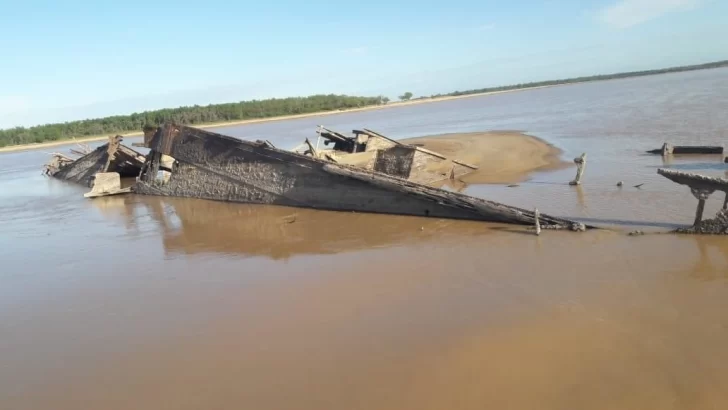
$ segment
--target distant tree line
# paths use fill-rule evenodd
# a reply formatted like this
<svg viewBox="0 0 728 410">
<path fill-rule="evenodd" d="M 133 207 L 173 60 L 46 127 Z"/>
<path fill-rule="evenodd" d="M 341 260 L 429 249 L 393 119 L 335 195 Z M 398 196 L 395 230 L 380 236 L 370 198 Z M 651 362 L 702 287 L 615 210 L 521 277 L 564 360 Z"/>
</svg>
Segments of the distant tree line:
<svg viewBox="0 0 728 410">
<path fill-rule="evenodd" d="M 628 72 L 602 75 L 588 76 L 566 79 L 544 81 L 538 82 L 522 83 L 510 85 L 451 92 L 446 94 L 440 94 L 432 95 L 431 98 L 435 98 L 445 96 L 457 96 L 519 89 L 548 86 L 597 81 L 662 74 L 689 71 L 726 67 L 728 66 L 728 60 L 698 65 L 684 66 L 662 69 Z"/>
<path fill-rule="evenodd" d="M 0 131 L 0 147 L 4 146 L 43 142 L 127 132 L 141 131 L 145 127 L 154 126 L 171 121 L 181 124 L 196 125 L 232 121 L 267 118 L 288 115 L 321 112 L 385 104 L 389 103 L 389 98 L 383 96 L 367 97 L 329 94 L 289 98 L 245 101 L 232 103 L 185 107 L 144 112 L 127 115 L 35 126 L 27 128 L 19 127 Z M 643 71 L 580 77 L 576 78 L 535 82 L 451 92 L 447 94 L 437 94 L 430 97 L 455 96 L 547 86 L 625 78 L 724 67 L 728 66 L 728 60 L 704 64 Z M 398 97 L 403 101 L 409 100 L 414 96 L 410 91 Z M 425 99 L 429 97 L 418 97 L 415 99 Z"/>
<path fill-rule="evenodd" d="M 155 126 L 169 121 L 181 124 L 195 125 L 231 121 L 266 118 L 287 115 L 302 114 L 356 108 L 387 103 L 388 98 L 382 96 L 366 97 L 330 94 L 278 99 L 257 100 L 202 106 L 190 106 L 137 113 L 126 115 L 28 127 L 19 127 L 0 131 L 0 147 L 5 146 L 60 140 L 117 133 L 140 131 L 146 126 Z"/>
</svg>

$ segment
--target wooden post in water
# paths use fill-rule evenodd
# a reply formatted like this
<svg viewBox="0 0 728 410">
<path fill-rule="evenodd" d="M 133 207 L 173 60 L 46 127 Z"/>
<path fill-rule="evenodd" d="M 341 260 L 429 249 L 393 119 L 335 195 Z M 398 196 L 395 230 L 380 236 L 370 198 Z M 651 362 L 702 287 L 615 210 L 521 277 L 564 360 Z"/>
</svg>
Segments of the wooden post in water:
<svg viewBox="0 0 728 410">
<path fill-rule="evenodd" d="M 572 185 L 580 185 L 581 183 L 581 179 L 583 175 L 586 163 L 586 153 L 583 153 L 581 156 L 574 159 L 574 163 L 577 164 L 577 173 L 575 179 L 568 184 Z"/>
<path fill-rule="evenodd" d="M 535 227 L 536 231 L 536 235 L 539 236 L 541 232 L 540 221 L 539 219 L 540 215 L 540 214 L 537 208 L 535 208 L 534 213 Z"/>
<path fill-rule="evenodd" d="M 699 228 L 699 224 L 701 223 L 705 205 L 705 202 L 714 191 L 710 189 L 701 189 L 691 188 L 691 193 L 699 200 L 694 223 L 694 226 Z"/>
</svg>

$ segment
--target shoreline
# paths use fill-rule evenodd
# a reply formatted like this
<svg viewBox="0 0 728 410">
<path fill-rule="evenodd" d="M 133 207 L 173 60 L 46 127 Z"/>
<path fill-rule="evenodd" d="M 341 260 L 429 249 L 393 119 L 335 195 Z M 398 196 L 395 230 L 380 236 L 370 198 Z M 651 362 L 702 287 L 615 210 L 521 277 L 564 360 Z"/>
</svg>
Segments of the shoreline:
<svg viewBox="0 0 728 410">
<path fill-rule="evenodd" d="M 200 124 L 185 124 L 201 128 L 212 128 L 241 125 L 256 123 L 322 116 L 333 115 L 337 114 L 381 109 L 469 98 L 539 89 L 574 85 L 587 83 L 619 80 L 657 75 L 666 75 L 691 71 L 719 69 L 728 67 L 728 60 L 718 62 L 663 69 L 592 76 L 560 80 L 564 82 L 554 84 L 550 81 L 540 82 L 549 84 L 521 88 L 453 96 L 427 97 L 420 99 L 393 102 L 383 105 L 374 105 L 357 108 L 278 116 L 264 118 Z M 0 153 L 30 150 L 38 148 L 58 146 L 75 143 L 95 142 L 105 140 L 110 134 L 119 135 L 123 137 L 133 137 L 143 135 L 142 131 L 133 131 L 135 132 L 116 133 L 68 139 L 38 143 L 15 145 L 0 147 Z"/>
<path fill-rule="evenodd" d="M 423 104 L 470 98 L 548 88 L 570 85 L 573 84 L 562 84 L 555 85 L 532 87 L 511 90 L 497 91 L 457 96 L 448 96 L 432 98 L 426 98 L 415 100 L 394 102 L 383 105 L 375 105 L 357 108 L 301 114 L 296 114 L 256 119 L 241 120 L 191 125 L 196 128 L 216 128 L 241 125 L 298 119 L 303 118 L 322 117 L 339 114 L 361 112 Z M 111 133 L 103 135 L 85 137 L 31 144 L 24 144 L 0 147 L 0 153 L 14 152 L 61 146 L 76 143 L 83 143 L 103 141 L 107 139 L 110 135 L 120 135 L 123 137 L 136 137 L 144 135 L 142 131 L 118 133 Z"/>
</svg>

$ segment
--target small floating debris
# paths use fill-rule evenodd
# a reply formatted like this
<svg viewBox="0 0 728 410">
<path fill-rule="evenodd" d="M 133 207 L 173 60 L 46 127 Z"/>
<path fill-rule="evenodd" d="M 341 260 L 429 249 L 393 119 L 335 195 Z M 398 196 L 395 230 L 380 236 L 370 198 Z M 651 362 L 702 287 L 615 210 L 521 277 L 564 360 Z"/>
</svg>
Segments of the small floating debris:
<svg viewBox="0 0 728 410">
<path fill-rule="evenodd" d="M 645 183 L 640 183 L 642 184 L 635 185 L 634 188 L 640 189 L 644 184 Z"/>
</svg>

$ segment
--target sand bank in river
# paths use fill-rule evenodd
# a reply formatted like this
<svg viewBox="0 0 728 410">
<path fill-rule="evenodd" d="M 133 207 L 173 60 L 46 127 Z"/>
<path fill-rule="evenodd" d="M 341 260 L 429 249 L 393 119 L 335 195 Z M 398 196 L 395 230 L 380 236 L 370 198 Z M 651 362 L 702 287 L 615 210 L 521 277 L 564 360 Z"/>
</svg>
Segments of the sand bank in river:
<svg viewBox="0 0 728 410">
<path fill-rule="evenodd" d="M 508 131 L 461 133 L 429 136 L 405 139 L 399 142 L 420 145 L 427 149 L 440 153 L 448 157 L 470 164 L 478 166 L 478 170 L 461 178 L 465 183 L 514 183 L 526 180 L 531 172 L 563 168 L 570 165 L 561 159 L 561 150 L 538 138 L 518 132 Z"/>
</svg>

